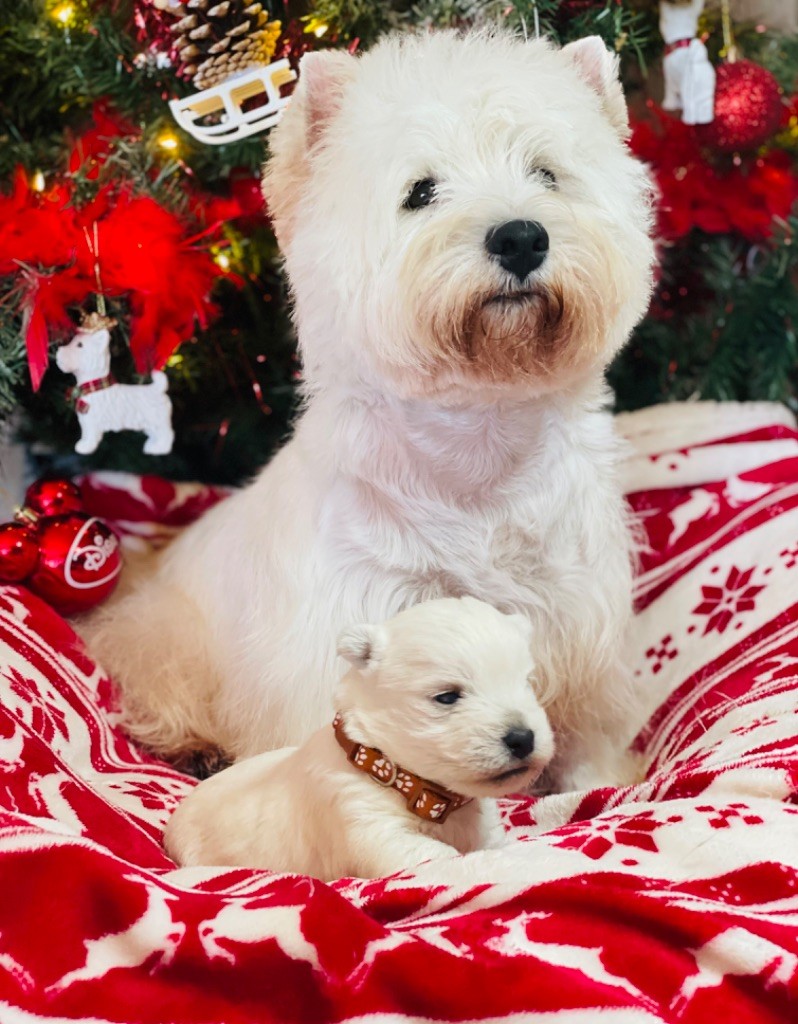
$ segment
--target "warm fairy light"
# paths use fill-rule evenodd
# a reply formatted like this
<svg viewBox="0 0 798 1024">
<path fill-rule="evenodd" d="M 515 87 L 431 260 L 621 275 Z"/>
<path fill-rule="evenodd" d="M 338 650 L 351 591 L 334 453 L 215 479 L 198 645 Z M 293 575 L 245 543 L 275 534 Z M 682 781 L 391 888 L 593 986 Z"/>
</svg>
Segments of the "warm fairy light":
<svg viewBox="0 0 798 1024">
<path fill-rule="evenodd" d="M 73 21 L 75 14 L 75 7 L 66 0 L 65 2 L 57 4 L 52 10 L 52 17 L 62 25 L 66 27 Z"/>
<path fill-rule="evenodd" d="M 172 133 L 167 131 L 160 134 L 157 138 L 157 142 L 160 148 L 168 152 L 175 152 L 178 148 L 179 142 L 177 137 Z"/>
<path fill-rule="evenodd" d="M 34 172 L 30 181 L 30 186 L 33 191 L 38 192 L 43 192 L 46 184 L 44 174 L 40 169 Z"/>
<path fill-rule="evenodd" d="M 328 24 L 315 17 L 306 18 L 306 24 L 305 31 L 308 33 L 314 34 L 318 39 L 325 35 L 329 28 Z"/>
<path fill-rule="evenodd" d="M 227 254 L 223 252 L 221 252 L 214 256 L 214 260 L 221 269 L 225 271 L 229 270 L 230 264 L 230 260 Z"/>
</svg>

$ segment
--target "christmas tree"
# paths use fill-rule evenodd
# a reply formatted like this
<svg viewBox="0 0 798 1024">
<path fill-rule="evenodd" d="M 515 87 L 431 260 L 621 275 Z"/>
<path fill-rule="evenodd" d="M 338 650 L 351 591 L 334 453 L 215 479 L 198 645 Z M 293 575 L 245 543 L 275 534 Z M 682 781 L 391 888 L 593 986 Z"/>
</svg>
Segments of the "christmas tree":
<svg viewBox="0 0 798 1024">
<path fill-rule="evenodd" d="M 194 133 L 181 127 L 168 104 L 238 80 L 239 124 L 255 124 L 264 86 L 245 86 L 248 69 L 274 68 L 266 111 L 284 103 L 302 53 L 322 46 L 364 50 L 386 31 L 500 22 L 523 34 L 545 34 L 558 44 L 596 33 L 619 54 L 634 125 L 630 146 L 650 165 L 659 188 L 660 277 L 651 310 L 608 374 L 620 409 L 689 397 L 798 400 L 798 267 L 793 210 L 798 194 L 798 38 L 739 18 L 726 0 L 706 6 L 693 32 L 667 41 L 669 8 L 679 24 L 698 3 L 631 0 L 423 0 L 417 3 L 328 0 L 305 4 L 233 0 L 29 0 L 4 9 L 0 36 L 0 416 L 24 441 L 42 470 L 74 473 L 101 467 L 223 482 L 239 482 L 264 462 L 289 429 L 300 375 L 280 274 L 278 253 L 260 193 L 259 176 L 269 133 L 249 133 L 217 145 L 195 138 L 228 135 L 230 114 L 206 107 Z M 93 454 L 76 456 L 77 423 L 71 377 L 58 370 L 53 353 L 92 314 L 111 328 L 111 370 L 116 381 L 141 382 L 164 368 L 174 409 L 175 443 L 169 455 L 144 455 L 140 433 L 107 434 Z M 696 115 L 662 110 L 669 55 L 698 45 L 714 89 Z"/>
</svg>

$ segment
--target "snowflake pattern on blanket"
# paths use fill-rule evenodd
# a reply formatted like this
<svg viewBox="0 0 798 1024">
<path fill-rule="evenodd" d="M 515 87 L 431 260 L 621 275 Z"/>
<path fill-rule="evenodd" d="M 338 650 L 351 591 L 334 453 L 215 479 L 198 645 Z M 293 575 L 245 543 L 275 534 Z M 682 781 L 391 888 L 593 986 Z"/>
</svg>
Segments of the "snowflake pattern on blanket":
<svg viewBox="0 0 798 1024">
<path fill-rule="evenodd" d="M 120 731 L 112 684 L 86 656 L 67 622 L 21 588 L 0 590 L 0 1022 L 85 1020 L 137 1024 L 244 1024 L 250 1022 L 553 1020 L 588 1024 L 666 1021 L 795 1022 L 798 1007 L 798 434 L 781 423 L 761 423 L 744 433 L 691 443 L 676 432 L 661 451 L 649 438 L 629 461 L 630 503 L 646 534 L 637 586 L 638 615 L 630 655 L 647 710 L 636 744 L 647 765 L 646 779 L 634 787 L 502 802 L 508 840 L 503 848 L 435 862 L 383 880 L 343 879 L 331 886 L 299 876 L 235 869 L 176 869 L 160 847 L 163 824 L 193 781 L 139 751 Z M 89 482 L 94 508 L 139 541 L 162 539 L 223 495 L 146 478 L 97 477 Z"/>
</svg>

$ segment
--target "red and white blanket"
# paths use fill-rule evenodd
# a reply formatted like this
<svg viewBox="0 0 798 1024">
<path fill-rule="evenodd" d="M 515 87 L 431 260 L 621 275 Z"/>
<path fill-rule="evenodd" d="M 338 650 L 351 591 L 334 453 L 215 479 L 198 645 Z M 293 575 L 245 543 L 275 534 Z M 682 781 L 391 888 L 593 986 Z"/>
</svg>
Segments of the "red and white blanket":
<svg viewBox="0 0 798 1024">
<path fill-rule="evenodd" d="M 0 589 L 0 1023 L 48 1019 L 175 1024 L 373 1020 L 627 1022 L 796 1022 L 798 1013 L 798 433 L 775 407 L 693 407 L 657 410 L 619 420 L 635 446 L 627 464 L 630 500 L 648 536 L 637 585 L 639 608 L 631 655 L 648 716 L 637 742 L 650 763 L 646 781 L 632 788 L 505 802 L 506 847 L 428 864 L 381 881 L 344 880 L 328 885 L 303 877 L 237 869 L 175 869 L 160 846 L 166 817 L 194 782 L 132 746 L 116 725 L 112 684 L 83 652 L 68 623 L 20 588 Z M 92 506 L 138 535 L 179 526 L 219 495 L 148 479 L 94 479 Z"/>
</svg>

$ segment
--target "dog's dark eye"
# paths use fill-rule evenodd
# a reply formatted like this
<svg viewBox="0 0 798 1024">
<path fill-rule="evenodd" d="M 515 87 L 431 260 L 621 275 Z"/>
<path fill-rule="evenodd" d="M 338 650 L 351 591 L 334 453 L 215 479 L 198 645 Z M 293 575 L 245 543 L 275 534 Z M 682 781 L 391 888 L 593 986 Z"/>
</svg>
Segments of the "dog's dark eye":
<svg viewBox="0 0 798 1024">
<path fill-rule="evenodd" d="M 436 184 L 434 180 L 427 178 L 414 183 L 402 206 L 408 210 L 415 210 L 430 205 L 434 200 L 436 196 Z"/>
<path fill-rule="evenodd" d="M 433 697 L 433 700 L 442 705 L 451 705 L 457 702 L 462 696 L 461 691 L 457 690 L 449 690 L 438 694 Z"/>
<path fill-rule="evenodd" d="M 82 342 L 78 342 L 77 346 L 78 348 L 82 348 L 83 347 L 83 343 Z"/>
<path fill-rule="evenodd" d="M 553 189 L 557 187 L 557 179 L 555 173 L 544 167 L 532 167 L 530 173 L 540 178 L 545 186 Z"/>
</svg>

